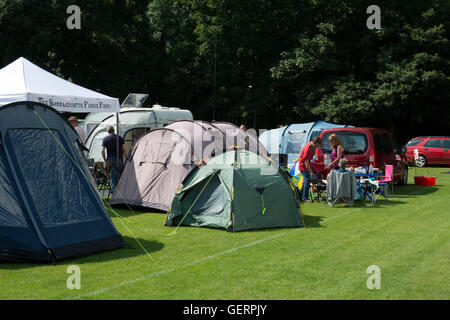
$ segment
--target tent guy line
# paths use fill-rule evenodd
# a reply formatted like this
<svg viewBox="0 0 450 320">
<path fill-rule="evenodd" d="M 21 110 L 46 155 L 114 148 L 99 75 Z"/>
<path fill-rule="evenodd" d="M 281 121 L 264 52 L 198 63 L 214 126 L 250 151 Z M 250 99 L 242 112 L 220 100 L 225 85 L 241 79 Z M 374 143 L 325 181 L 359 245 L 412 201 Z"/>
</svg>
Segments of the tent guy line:
<svg viewBox="0 0 450 320">
<path fill-rule="evenodd" d="M 304 229 L 305 228 L 300 228 L 278 234 L 254 241 L 250 243 L 223 251 L 191 262 L 177 267 L 171 268 L 164 270 L 158 271 L 145 276 L 130 280 L 125 281 L 118 284 L 93 291 L 73 297 L 69 298 L 65 298 L 64 300 L 68 300 L 79 299 L 84 297 L 91 296 L 103 293 L 129 284 L 133 284 L 139 282 L 158 277 L 158 276 L 170 273 L 174 271 L 195 265 L 233 252 L 250 247 L 284 236 Z M 359 208 L 347 211 L 339 215 L 328 218 L 321 221 L 321 222 L 325 222 L 365 209 L 364 207 Z M 317 222 L 310 225 L 311 226 L 317 225 L 320 222 Z"/>
<path fill-rule="evenodd" d="M 103 293 L 129 284 L 133 284 L 139 282 L 158 277 L 158 276 L 170 273 L 174 271 L 195 265 L 221 256 L 234 252 L 238 250 L 243 249 L 250 247 L 287 235 L 291 234 L 295 232 L 303 230 L 304 228 L 297 229 L 291 230 L 261 239 L 255 241 L 244 245 L 226 250 L 191 262 L 180 266 L 159 271 L 149 274 L 149 275 L 130 280 L 125 281 L 118 284 L 93 291 L 73 297 L 62 299 L 65 300 L 69 300 L 80 299 L 84 297 L 91 296 Z M 367 208 L 362 207 L 352 209 L 341 214 L 330 217 L 323 220 L 309 225 L 309 226 L 313 226 L 317 225 L 321 222 L 324 223 L 335 219 L 340 218 Z M 411 195 L 416 194 L 420 194 L 424 192 L 422 189 L 407 193 Z"/>
<path fill-rule="evenodd" d="M 90 183 L 90 180 L 86 174 L 71 156 L 69 153 L 58 139 L 50 129 L 45 122 L 39 115 L 36 111 L 37 110 L 33 110 L 33 114 L 37 117 L 54 139 L 57 143 L 57 144 L 64 152 L 69 158 L 70 160 L 76 167 L 81 173 L 84 178 Z M 107 205 L 109 210 L 119 217 L 121 222 L 127 230 L 143 250 L 148 257 L 154 262 L 156 262 L 152 257 L 150 254 L 140 242 L 129 227 L 123 222 L 124 218 L 119 214 L 106 202 Z"/>
</svg>

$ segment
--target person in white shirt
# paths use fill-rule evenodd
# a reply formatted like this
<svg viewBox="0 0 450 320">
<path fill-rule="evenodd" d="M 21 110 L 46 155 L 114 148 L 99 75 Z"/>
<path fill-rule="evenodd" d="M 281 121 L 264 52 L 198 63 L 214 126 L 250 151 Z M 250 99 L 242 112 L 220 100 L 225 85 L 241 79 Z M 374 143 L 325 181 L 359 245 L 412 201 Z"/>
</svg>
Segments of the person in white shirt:
<svg viewBox="0 0 450 320">
<path fill-rule="evenodd" d="M 71 124 L 75 130 L 78 134 L 82 143 L 84 144 L 86 140 L 86 133 L 84 129 L 82 127 L 78 126 L 78 118 L 75 116 L 70 116 L 68 120 Z"/>
</svg>

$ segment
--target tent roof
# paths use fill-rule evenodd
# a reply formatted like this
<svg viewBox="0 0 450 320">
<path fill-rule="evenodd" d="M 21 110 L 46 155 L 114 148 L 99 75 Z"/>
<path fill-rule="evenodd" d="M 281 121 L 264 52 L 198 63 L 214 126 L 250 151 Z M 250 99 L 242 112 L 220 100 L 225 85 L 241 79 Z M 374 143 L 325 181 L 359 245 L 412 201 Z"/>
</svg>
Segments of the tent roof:
<svg viewBox="0 0 450 320">
<path fill-rule="evenodd" d="M 120 107 L 119 100 L 82 87 L 58 77 L 51 73 L 35 65 L 26 59 L 21 57 L 0 70 L 0 105 L 18 101 L 32 101 L 44 103 L 60 111 L 67 112 L 120 112 Z"/>
<path fill-rule="evenodd" d="M 339 127 L 350 127 L 352 126 L 345 125 L 333 124 L 321 120 L 314 122 L 302 123 L 298 123 L 292 124 L 279 128 L 268 130 L 262 133 L 259 138 L 259 141 L 265 146 L 269 153 L 276 154 L 280 152 L 280 145 L 282 141 L 283 136 L 290 134 L 297 134 L 301 133 L 305 134 L 307 138 L 314 131 L 319 130 L 321 131 L 325 129 Z"/>
</svg>

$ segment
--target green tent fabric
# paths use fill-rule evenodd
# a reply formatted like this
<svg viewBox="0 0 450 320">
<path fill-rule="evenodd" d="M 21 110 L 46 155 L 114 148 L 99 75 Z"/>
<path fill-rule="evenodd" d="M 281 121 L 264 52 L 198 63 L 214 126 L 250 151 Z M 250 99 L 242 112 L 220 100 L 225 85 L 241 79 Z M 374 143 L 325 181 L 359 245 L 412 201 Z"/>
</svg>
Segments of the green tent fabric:
<svg viewBox="0 0 450 320">
<path fill-rule="evenodd" d="M 182 185 L 176 193 L 172 201 L 166 220 L 166 226 L 191 226 L 219 228 L 234 232 L 255 229 L 279 227 L 304 227 L 298 194 L 298 190 L 292 184 L 286 173 L 278 168 L 267 158 L 247 150 L 235 149 L 218 155 L 194 168 L 184 180 Z"/>
</svg>

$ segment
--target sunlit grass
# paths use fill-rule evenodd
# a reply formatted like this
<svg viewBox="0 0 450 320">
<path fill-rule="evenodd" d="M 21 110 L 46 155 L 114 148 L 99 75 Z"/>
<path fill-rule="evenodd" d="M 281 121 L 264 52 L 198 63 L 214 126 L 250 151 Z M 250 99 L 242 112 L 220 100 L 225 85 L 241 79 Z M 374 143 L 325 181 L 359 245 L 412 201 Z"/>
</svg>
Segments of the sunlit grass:
<svg viewBox="0 0 450 320">
<path fill-rule="evenodd" d="M 181 227 L 175 236 L 171 236 L 172 228 L 164 227 L 165 214 L 135 210 L 117 209 L 119 216 L 111 212 L 111 218 L 129 246 L 122 249 L 63 261 L 53 265 L 0 263 L 0 299 L 261 299 L 449 299 L 450 289 L 448 284 L 450 255 L 450 174 L 443 174 L 448 168 L 417 168 L 416 175 L 433 175 L 438 177 L 436 187 L 413 186 L 414 169 L 410 170 L 409 186 L 394 186 L 394 196 L 388 201 L 380 198 L 374 208 L 367 204 L 357 202 L 350 208 L 343 203 L 331 208 L 325 203 L 308 203 L 303 206 L 307 228 L 295 229 L 272 229 L 235 233 L 212 229 Z M 68 265 L 78 265 L 81 270 L 81 290 L 69 290 L 66 285 Z M 366 271 L 371 264 L 381 268 L 381 290 L 369 290 L 365 284 L 369 275 Z M 145 254 L 140 244 L 150 253 L 151 257 Z"/>
</svg>

